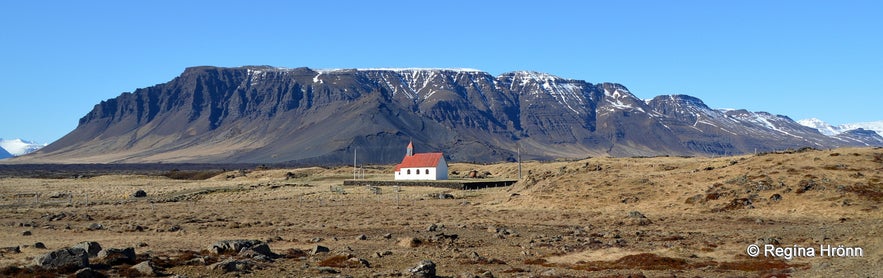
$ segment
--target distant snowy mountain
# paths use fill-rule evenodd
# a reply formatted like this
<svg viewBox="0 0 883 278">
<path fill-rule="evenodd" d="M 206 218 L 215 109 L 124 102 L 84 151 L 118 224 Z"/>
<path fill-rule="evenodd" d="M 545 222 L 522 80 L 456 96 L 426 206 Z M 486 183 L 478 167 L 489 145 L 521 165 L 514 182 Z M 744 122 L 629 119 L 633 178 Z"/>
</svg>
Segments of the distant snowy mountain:
<svg viewBox="0 0 883 278">
<path fill-rule="evenodd" d="M 883 121 L 866 122 L 846 124 L 834 126 L 816 118 L 806 119 L 797 121 L 802 125 L 816 129 L 822 133 L 829 136 L 835 136 L 848 131 L 859 129 L 874 131 L 881 136 L 883 136 Z"/>
<path fill-rule="evenodd" d="M 19 139 L 14 139 L 8 140 L 0 139 L 0 147 L 7 153 L 11 154 L 11 156 L 19 156 L 27 154 L 35 151 L 41 148 L 46 146 L 48 144 L 41 144 L 33 142 L 23 140 Z M 0 158 L 4 158 L 2 152 L 0 152 Z"/>
</svg>

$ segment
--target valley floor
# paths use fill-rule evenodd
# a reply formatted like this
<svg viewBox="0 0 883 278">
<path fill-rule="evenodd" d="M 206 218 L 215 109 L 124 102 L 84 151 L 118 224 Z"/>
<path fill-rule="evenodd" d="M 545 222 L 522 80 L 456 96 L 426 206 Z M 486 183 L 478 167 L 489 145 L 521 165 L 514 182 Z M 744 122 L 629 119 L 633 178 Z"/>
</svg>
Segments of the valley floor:
<svg viewBox="0 0 883 278">
<path fill-rule="evenodd" d="M 403 277 L 422 260 L 433 260 L 440 277 L 685 277 L 877 277 L 883 275 L 883 212 L 879 209 L 883 193 L 883 150 L 866 148 L 794 152 L 718 158 L 592 158 L 578 161 L 524 164 L 524 178 L 511 187 L 463 191 L 428 187 L 381 187 L 379 191 L 361 186 L 341 186 L 343 180 L 352 177 L 352 169 L 311 168 L 233 171 L 205 180 L 177 180 L 159 176 L 111 175 L 79 179 L 0 178 L 0 264 L 4 276 L 31 276 L 77 269 L 44 271 L 28 265 L 39 255 L 85 241 L 99 242 L 104 249 L 133 247 L 138 258 L 123 264 L 90 257 L 92 268 L 112 276 L 132 276 L 131 264 L 149 260 L 161 274 L 194 277 L 335 277 Z M 207 250 L 215 242 L 231 239 L 257 239 L 267 243 L 276 257 L 264 258 L 232 253 L 213 254 Z M 461 174 L 475 169 L 499 178 L 517 178 L 517 165 L 511 163 L 492 165 L 451 164 L 451 170 Z M 862 256 L 834 256 L 819 253 L 826 246 L 862 249 Z M 366 170 L 369 178 L 382 178 L 392 167 L 378 167 Z M 762 254 L 752 258 L 746 251 L 752 243 L 759 246 Z M 766 244 L 780 248 L 780 255 L 762 252 Z M 791 260 L 783 258 L 788 250 L 799 251 Z M 312 253 L 317 246 L 327 247 L 329 252 Z M 147 197 L 131 197 L 138 190 L 145 190 Z"/>
</svg>

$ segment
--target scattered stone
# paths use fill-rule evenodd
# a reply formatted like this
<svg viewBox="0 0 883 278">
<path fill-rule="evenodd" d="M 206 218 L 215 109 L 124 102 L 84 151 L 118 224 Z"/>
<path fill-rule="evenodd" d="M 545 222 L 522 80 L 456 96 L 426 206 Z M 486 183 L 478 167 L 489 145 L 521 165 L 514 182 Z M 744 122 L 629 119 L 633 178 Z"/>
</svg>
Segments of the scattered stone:
<svg viewBox="0 0 883 278">
<path fill-rule="evenodd" d="M 74 273 L 73 277 L 80 278 L 100 278 L 107 277 L 103 274 L 91 268 L 87 267 L 79 270 Z"/>
<path fill-rule="evenodd" d="M 330 252 L 330 249 L 327 247 L 319 245 L 317 245 L 311 250 L 311 254 L 314 255 L 321 253 L 326 253 Z"/>
<path fill-rule="evenodd" d="M 141 190 L 139 189 L 131 195 L 134 198 L 140 198 L 147 197 L 147 193 L 143 190 Z"/>
<path fill-rule="evenodd" d="M 15 246 L 11 247 L 4 247 L 0 248 L 0 253 L 19 253 L 21 252 L 21 248 L 18 246 Z"/>
<path fill-rule="evenodd" d="M 385 250 L 387 251 L 377 252 L 375 252 L 373 256 L 376 258 L 381 258 L 385 256 L 389 256 L 393 254 L 393 252 L 389 250 Z"/>
<path fill-rule="evenodd" d="M 447 242 L 452 243 L 458 239 L 458 235 L 456 234 L 452 234 L 438 233 L 440 234 L 433 235 L 430 239 L 431 242 Z"/>
<path fill-rule="evenodd" d="M 386 239 L 390 239 L 392 238 L 392 234 L 391 233 L 387 233 L 383 235 L 383 238 Z"/>
<path fill-rule="evenodd" d="M 435 197 L 438 199 L 455 199 L 455 196 L 453 194 L 449 193 L 440 193 Z"/>
<path fill-rule="evenodd" d="M 783 198 L 782 197 L 780 194 L 776 193 L 776 194 L 771 195 L 769 199 L 772 201 L 779 201 Z"/>
<path fill-rule="evenodd" d="M 248 260 L 238 260 L 231 258 L 229 258 L 223 261 L 209 265 L 207 268 L 211 270 L 220 270 L 226 272 L 241 272 L 250 271 L 254 264 L 254 263 Z"/>
<path fill-rule="evenodd" d="M 780 243 L 779 238 L 777 237 L 769 237 L 765 238 L 758 238 L 755 242 L 755 244 L 762 246 L 765 245 L 779 245 Z"/>
<path fill-rule="evenodd" d="M 360 234 L 360 235 L 356 237 L 356 240 L 367 240 L 367 236 L 364 234 Z"/>
<path fill-rule="evenodd" d="M 630 211 L 628 214 L 629 221 L 633 224 L 636 225 L 643 226 L 647 225 L 652 224 L 652 221 L 645 216 L 645 215 L 638 211 Z"/>
<path fill-rule="evenodd" d="M 156 276 L 159 274 L 155 266 L 149 261 L 146 261 L 139 263 L 131 267 L 131 269 L 135 270 L 144 276 Z"/>
<path fill-rule="evenodd" d="M 33 233 L 29 230 L 25 230 L 27 231 L 23 231 L 21 235 L 24 236 L 31 236 L 32 234 Z"/>
<path fill-rule="evenodd" d="M 102 224 L 96 223 L 91 223 L 87 228 L 87 230 L 91 231 L 100 230 L 104 229 L 104 226 Z"/>
<path fill-rule="evenodd" d="M 244 248 L 239 252 L 239 256 L 252 258 L 263 261 L 269 261 L 280 256 L 274 253 L 273 253 L 269 247 L 267 243 L 261 243 L 256 245 Z"/>
<path fill-rule="evenodd" d="M 430 232 L 434 232 L 438 230 L 439 226 L 436 224 L 432 224 L 427 227 L 426 231 Z"/>
<path fill-rule="evenodd" d="M 34 244 L 34 248 L 41 249 L 45 249 L 47 248 L 43 242 L 37 242 Z"/>
<path fill-rule="evenodd" d="M 109 248 L 102 250 L 98 253 L 97 258 L 103 260 L 106 264 L 110 265 L 131 264 L 135 262 L 136 255 L 133 247 L 129 247 L 124 249 L 113 248 Z"/>
<path fill-rule="evenodd" d="M 356 257 L 352 257 L 347 260 L 348 261 L 350 265 L 361 265 L 367 268 L 369 268 L 371 267 L 369 262 L 367 260 L 360 258 Z"/>
<path fill-rule="evenodd" d="M 139 242 L 135 245 L 138 247 L 145 247 L 150 246 L 147 243 L 143 242 Z"/>
<path fill-rule="evenodd" d="M 323 238 L 317 237 L 313 238 L 308 241 L 312 243 L 317 243 L 323 241 Z"/>
<path fill-rule="evenodd" d="M 404 237 L 406 238 L 401 238 L 397 241 L 397 245 L 403 247 L 409 247 L 411 248 L 418 247 L 422 244 L 422 240 L 412 237 Z"/>
<path fill-rule="evenodd" d="M 702 194 L 699 194 L 695 195 L 686 199 L 685 203 L 688 204 L 706 203 L 706 195 Z"/>
<path fill-rule="evenodd" d="M 220 254 L 237 253 L 241 251 L 245 248 L 247 248 L 261 244 L 266 244 L 259 240 L 250 240 L 238 239 L 236 240 L 222 240 L 214 243 L 207 248 L 211 253 L 216 254 Z"/>
<path fill-rule="evenodd" d="M 433 261 L 429 260 L 422 260 L 414 267 L 408 270 L 410 271 L 412 277 L 417 277 L 432 278 L 436 277 L 436 265 Z"/>
<path fill-rule="evenodd" d="M 56 270 L 69 269 L 78 269 L 83 268 L 89 265 L 88 258 L 89 257 L 85 250 L 80 248 L 65 248 L 47 253 L 36 257 L 33 262 L 36 266 L 46 269 Z"/>
<path fill-rule="evenodd" d="M 340 271 L 334 268 L 330 267 L 326 267 L 322 266 L 323 267 L 316 267 L 316 269 L 319 273 L 324 274 L 336 274 L 340 273 Z"/>
<path fill-rule="evenodd" d="M 88 242 L 81 242 L 71 247 L 74 248 L 78 248 L 82 249 L 86 251 L 89 257 L 96 257 L 98 254 L 102 249 L 101 245 L 97 242 L 90 242 L 86 241 Z"/>
</svg>

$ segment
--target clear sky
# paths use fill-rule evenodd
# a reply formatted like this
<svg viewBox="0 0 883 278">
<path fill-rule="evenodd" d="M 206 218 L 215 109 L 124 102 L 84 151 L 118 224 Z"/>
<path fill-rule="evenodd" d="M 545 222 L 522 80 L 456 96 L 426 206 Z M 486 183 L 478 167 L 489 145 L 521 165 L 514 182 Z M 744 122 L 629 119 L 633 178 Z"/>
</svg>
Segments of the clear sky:
<svg viewBox="0 0 883 278">
<path fill-rule="evenodd" d="M 189 66 L 205 65 L 226 66 L 257 65 L 322 68 L 395 67 L 464 67 L 480 69 L 495 75 L 513 70 L 533 70 L 594 83 L 607 82 L 622 83 L 641 99 L 664 94 L 696 95 L 713 108 L 741 108 L 787 115 L 796 120 L 815 116 L 834 124 L 883 120 L 883 1 L 394 1 L 213 1 L 0 1 L 0 138 L 22 138 L 48 144 L 76 128 L 78 120 L 102 100 L 171 80 Z"/>
</svg>

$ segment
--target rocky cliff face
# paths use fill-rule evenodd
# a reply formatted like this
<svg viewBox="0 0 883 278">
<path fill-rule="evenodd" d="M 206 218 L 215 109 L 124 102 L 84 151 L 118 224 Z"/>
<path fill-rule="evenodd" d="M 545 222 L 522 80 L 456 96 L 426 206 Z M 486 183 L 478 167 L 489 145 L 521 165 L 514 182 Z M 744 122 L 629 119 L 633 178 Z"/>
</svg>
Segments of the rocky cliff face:
<svg viewBox="0 0 883 278">
<path fill-rule="evenodd" d="M 799 125 L 788 117 L 742 110 L 725 111 L 709 108 L 699 99 L 684 95 L 662 96 L 646 101 L 638 99 L 622 85 L 609 83 L 594 84 L 535 72 L 511 72 L 495 77 L 481 71 L 453 69 L 379 69 L 315 70 L 307 68 L 278 68 L 263 66 L 250 66 L 238 68 L 192 67 L 170 82 L 137 90 L 97 104 L 71 133 L 34 154 L 19 159 L 23 161 L 63 162 L 242 162 L 257 163 L 290 162 L 325 164 L 352 163 L 352 152 L 358 150 L 360 163 L 391 163 L 400 161 L 407 141 L 414 140 L 418 152 L 443 151 L 450 161 L 473 161 L 482 162 L 512 160 L 519 144 L 526 159 L 580 158 L 588 156 L 719 155 L 802 147 L 833 147 L 865 144 L 871 134 L 862 134 L 860 141 L 824 136 L 816 130 Z"/>
</svg>

